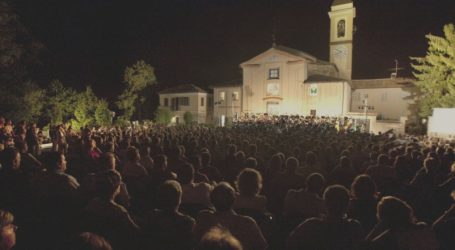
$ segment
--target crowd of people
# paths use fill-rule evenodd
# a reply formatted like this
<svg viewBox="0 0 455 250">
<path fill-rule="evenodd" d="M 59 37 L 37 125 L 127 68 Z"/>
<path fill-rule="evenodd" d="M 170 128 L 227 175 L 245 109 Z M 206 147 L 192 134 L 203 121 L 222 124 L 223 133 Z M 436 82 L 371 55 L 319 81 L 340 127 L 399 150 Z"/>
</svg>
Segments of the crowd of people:
<svg viewBox="0 0 455 250">
<path fill-rule="evenodd" d="M 332 118 L 299 117 L 279 117 L 265 120 L 249 119 L 236 120 L 231 128 L 211 127 L 201 125 L 168 127 L 157 125 L 74 130 L 63 124 L 52 128 L 49 134 L 53 147 L 46 151 L 41 150 L 41 139 L 35 124 L 23 122 L 15 124 L 0 117 L 0 249 L 241 249 L 455 249 L 455 143 L 421 137 L 401 136 L 390 134 L 376 135 L 340 129 Z"/>
</svg>

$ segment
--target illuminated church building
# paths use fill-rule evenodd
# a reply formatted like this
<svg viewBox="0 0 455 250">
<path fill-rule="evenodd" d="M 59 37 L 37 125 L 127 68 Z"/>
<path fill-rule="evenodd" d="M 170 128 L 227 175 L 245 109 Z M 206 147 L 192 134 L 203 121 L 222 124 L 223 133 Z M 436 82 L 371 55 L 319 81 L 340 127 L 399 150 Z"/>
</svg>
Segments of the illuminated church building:
<svg viewBox="0 0 455 250">
<path fill-rule="evenodd" d="M 160 93 L 160 105 L 170 107 L 175 113 L 177 122 L 181 121 L 184 112 L 189 111 L 196 115 L 199 122 L 212 122 L 219 123 L 226 118 L 234 117 L 246 114 L 258 114 L 265 113 L 272 114 L 334 116 L 346 116 L 364 112 L 366 107 L 368 114 L 382 118 L 401 121 L 403 117 L 408 116 L 408 107 L 409 101 L 404 98 L 410 94 L 408 89 L 412 84 L 409 79 L 401 79 L 394 77 L 386 79 L 360 80 L 352 80 L 352 66 L 354 19 L 357 14 L 352 0 L 335 0 L 329 12 L 330 24 L 330 58 L 328 62 L 299 50 L 274 44 L 270 49 L 240 64 L 243 72 L 243 81 L 212 85 L 213 94 L 192 85 L 182 86 L 166 90 Z"/>
</svg>

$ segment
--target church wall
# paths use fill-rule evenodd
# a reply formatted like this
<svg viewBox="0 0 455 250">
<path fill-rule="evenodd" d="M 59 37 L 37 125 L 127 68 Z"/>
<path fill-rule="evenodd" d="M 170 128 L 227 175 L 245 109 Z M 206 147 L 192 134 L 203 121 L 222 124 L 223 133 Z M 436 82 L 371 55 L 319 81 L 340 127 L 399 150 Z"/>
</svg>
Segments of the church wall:
<svg viewBox="0 0 455 250">
<path fill-rule="evenodd" d="M 321 116 L 339 116 L 343 115 L 343 103 L 343 99 L 345 95 L 345 87 L 342 82 L 338 82 L 334 83 L 320 83 L 308 84 L 310 83 L 304 85 L 304 115 L 310 115 L 312 110 L 316 110 L 316 115 Z M 311 89 L 317 88 L 317 94 L 311 93 Z"/>
<path fill-rule="evenodd" d="M 271 53 L 256 61 L 255 64 L 243 65 L 243 113 L 265 113 L 275 111 L 282 114 L 303 114 L 303 102 L 302 98 L 303 94 L 303 82 L 306 77 L 306 62 L 301 59 L 297 60 L 294 58 L 281 55 L 277 53 Z M 278 68 L 280 73 L 279 79 L 268 79 L 269 69 Z M 268 90 L 269 84 L 278 84 L 277 94 L 271 94 Z M 274 108 L 269 108 L 274 105 Z"/>
<path fill-rule="evenodd" d="M 412 101 L 404 99 L 411 94 L 400 88 L 377 88 L 373 89 L 357 89 L 353 92 L 352 97 L 351 112 L 362 112 L 363 101 L 367 94 L 368 100 L 369 112 L 377 113 L 380 119 L 389 120 L 399 120 L 403 116 L 408 116 L 409 112 L 408 107 L 411 102 Z"/>
</svg>

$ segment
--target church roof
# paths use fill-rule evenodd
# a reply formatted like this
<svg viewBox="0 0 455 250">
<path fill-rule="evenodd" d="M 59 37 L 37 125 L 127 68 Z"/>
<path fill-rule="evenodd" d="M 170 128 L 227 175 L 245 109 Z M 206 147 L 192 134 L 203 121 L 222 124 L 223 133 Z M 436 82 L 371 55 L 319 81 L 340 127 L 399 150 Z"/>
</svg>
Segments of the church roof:
<svg viewBox="0 0 455 250">
<path fill-rule="evenodd" d="M 351 81 L 351 85 L 353 89 L 367 89 L 388 88 L 411 88 L 415 86 L 414 84 L 414 80 L 410 78 L 386 78 L 384 79 L 371 79 L 353 80 Z"/>
<path fill-rule="evenodd" d="M 333 82 L 343 82 L 347 81 L 347 80 L 340 78 L 325 75 L 321 75 L 315 74 L 317 75 L 311 75 L 304 81 L 305 85 L 307 83 L 316 83 Z"/>
<path fill-rule="evenodd" d="M 318 61 L 318 59 L 314 56 L 305 52 L 295 49 L 281 45 L 276 46 L 272 47 L 276 49 L 296 56 L 306 58 L 304 59 L 309 59 L 312 61 Z"/>
<path fill-rule="evenodd" d="M 353 3 L 353 0 L 335 0 L 332 5 L 333 6 L 340 5 L 344 4 Z"/>
<path fill-rule="evenodd" d="M 182 85 L 179 85 L 174 87 L 168 88 L 159 92 L 159 94 L 181 93 L 207 93 L 207 91 L 193 84 L 186 84 Z"/>
</svg>

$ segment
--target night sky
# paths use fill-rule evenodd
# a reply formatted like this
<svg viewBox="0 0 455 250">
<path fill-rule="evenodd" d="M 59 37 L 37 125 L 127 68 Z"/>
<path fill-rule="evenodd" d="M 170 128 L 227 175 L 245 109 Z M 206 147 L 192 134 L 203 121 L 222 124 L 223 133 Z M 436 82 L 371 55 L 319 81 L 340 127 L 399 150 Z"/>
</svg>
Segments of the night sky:
<svg viewBox="0 0 455 250">
<path fill-rule="evenodd" d="M 125 67 L 141 59 L 154 66 L 161 89 L 174 85 L 192 83 L 202 87 L 241 78 L 240 63 L 270 48 L 272 44 L 272 34 L 275 29 L 277 44 L 286 46 L 304 51 L 324 60 L 329 60 L 329 22 L 328 13 L 332 0 L 151 0 L 144 1 L 88 0 L 15 0 L 10 2 L 23 23 L 36 39 L 46 46 L 41 56 L 42 64 L 32 77 L 44 86 L 52 79 L 60 79 L 65 85 L 81 89 L 90 83 L 98 95 L 111 99 L 120 93 L 123 87 L 122 76 Z M 357 30 L 354 40 L 354 55 L 353 78 L 384 78 L 390 75 L 388 68 L 394 67 L 394 59 L 398 59 L 401 66 L 406 68 L 400 75 L 410 75 L 409 56 L 424 56 L 427 46 L 424 35 L 430 33 L 441 35 L 444 23 L 455 23 L 455 0 L 357 0 L 355 4 L 357 11 L 356 24 Z"/>
</svg>

